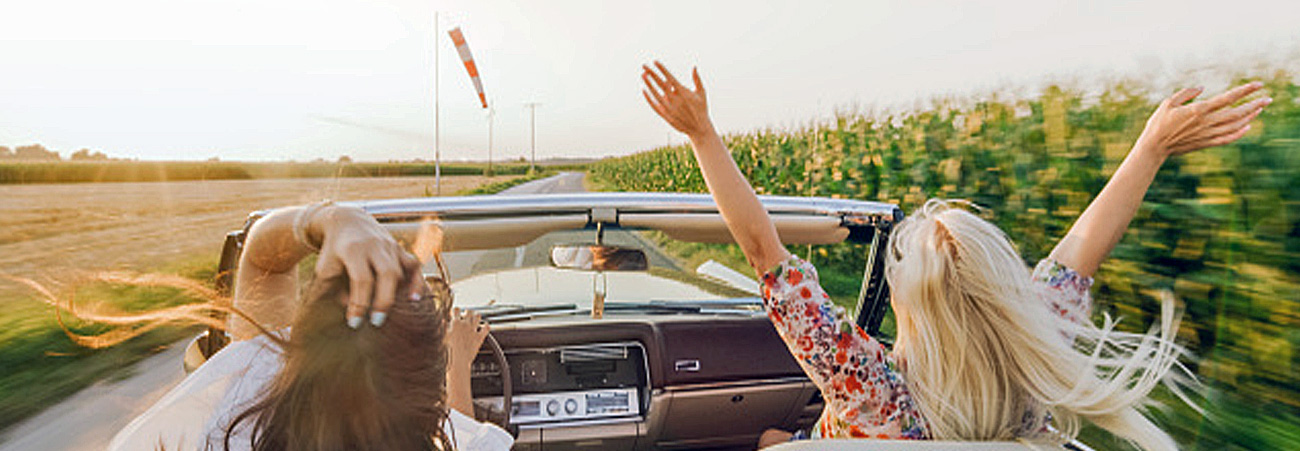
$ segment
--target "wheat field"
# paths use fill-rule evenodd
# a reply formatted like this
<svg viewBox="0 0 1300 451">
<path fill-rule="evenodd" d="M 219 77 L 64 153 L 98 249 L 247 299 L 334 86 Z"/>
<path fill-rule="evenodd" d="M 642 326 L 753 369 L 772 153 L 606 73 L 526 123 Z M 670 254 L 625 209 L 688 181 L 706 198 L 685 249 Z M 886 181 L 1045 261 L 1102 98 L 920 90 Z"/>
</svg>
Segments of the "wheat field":
<svg viewBox="0 0 1300 451">
<path fill-rule="evenodd" d="M 126 183 L 0 185 L 0 268 L 0 272 L 23 277 L 57 275 L 60 271 L 122 269 L 147 270 L 167 262 L 204 253 L 217 253 L 226 232 L 239 228 L 250 211 L 311 202 L 323 199 L 352 200 L 425 196 L 434 189 L 433 177 L 399 177 L 395 178 L 283 179 Z M 442 178 L 442 191 L 444 195 L 513 177 L 454 176 Z M 0 283 L 0 296 L 15 287 Z"/>
</svg>

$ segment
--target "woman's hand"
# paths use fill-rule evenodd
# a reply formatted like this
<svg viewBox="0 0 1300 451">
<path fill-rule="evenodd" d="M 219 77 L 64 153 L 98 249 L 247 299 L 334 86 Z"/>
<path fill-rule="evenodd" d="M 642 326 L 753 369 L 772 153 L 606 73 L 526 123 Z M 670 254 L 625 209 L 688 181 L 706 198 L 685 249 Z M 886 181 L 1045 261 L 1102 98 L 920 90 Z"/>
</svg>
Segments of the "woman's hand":
<svg viewBox="0 0 1300 451">
<path fill-rule="evenodd" d="M 448 406 L 470 417 L 474 416 L 471 381 L 472 375 L 472 364 L 489 330 L 488 324 L 482 322 L 477 312 L 454 308 L 448 326 L 445 342 L 448 349 L 447 384 Z"/>
<path fill-rule="evenodd" d="M 1184 89 L 1164 101 L 1152 115 L 1133 149 L 1126 157 L 1110 180 L 1053 250 L 1049 258 L 1074 269 L 1084 276 L 1092 276 L 1122 237 L 1163 162 L 1170 156 L 1230 143 L 1240 138 L 1250 129 L 1249 124 L 1272 99 L 1261 98 L 1230 109 L 1232 104 L 1263 87 L 1257 82 L 1239 86 L 1207 101 L 1187 103 L 1201 93 L 1202 89 Z"/>
<path fill-rule="evenodd" d="M 706 93 L 697 69 L 693 69 L 692 74 L 695 87 L 693 91 L 680 84 L 664 65 L 655 60 L 654 68 L 644 65 L 642 77 L 645 84 L 643 95 L 654 111 L 677 130 L 693 138 L 715 133 L 714 129 L 708 114 Z"/>
<path fill-rule="evenodd" d="M 448 326 L 446 341 L 449 352 L 449 367 L 456 367 L 463 366 L 468 368 L 477 354 L 489 331 L 489 326 L 481 321 L 480 315 L 476 312 L 455 307 L 452 312 L 452 316 Z"/>
<path fill-rule="evenodd" d="M 1229 107 L 1248 95 L 1261 89 L 1263 85 L 1258 82 L 1252 82 L 1232 89 L 1211 99 L 1200 102 L 1188 103 L 1204 91 L 1200 88 L 1184 89 L 1163 101 L 1147 122 L 1136 147 L 1152 149 L 1161 157 L 1181 154 L 1205 148 L 1228 144 L 1240 138 L 1250 130 L 1249 122 L 1255 118 L 1273 99 L 1265 97 L 1234 107 Z"/>
<path fill-rule="evenodd" d="M 644 96 L 656 113 L 676 129 L 689 136 L 704 179 L 732 235 L 750 263 L 760 275 L 767 269 L 788 258 L 789 254 L 779 240 L 774 224 L 746 179 L 737 167 L 721 138 L 717 134 L 709 117 L 705 91 L 697 70 L 693 70 L 694 90 L 683 87 L 662 64 L 656 61 L 653 68 L 643 65 Z"/>
<path fill-rule="evenodd" d="M 396 296 L 420 296 L 421 265 L 417 259 L 402 248 L 392 236 L 364 211 L 353 207 L 332 206 L 313 215 L 309 230 L 320 230 L 323 236 L 316 268 L 316 277 L 336 277 L 346 274 L 350 283 L 347 301 L 347 324 L 354 329 L 359 328 L 367 311 L 371 325 L 378 327 L 384 323 L 389 308 L 394 304 Z"/>
</svg>

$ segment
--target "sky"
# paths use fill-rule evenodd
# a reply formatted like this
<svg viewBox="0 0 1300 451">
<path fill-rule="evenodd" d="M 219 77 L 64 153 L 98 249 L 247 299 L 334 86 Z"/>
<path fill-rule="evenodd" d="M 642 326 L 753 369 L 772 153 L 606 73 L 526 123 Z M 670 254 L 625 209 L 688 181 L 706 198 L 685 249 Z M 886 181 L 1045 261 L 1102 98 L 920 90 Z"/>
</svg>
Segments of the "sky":
<svg viewBox="0 0 1300 451">
<path fill-rule="evenodd" d="M 0 2 L 0 145 L 42 144 L 64 155 L 85 147 L 117 157 L 150 160 L 331 160 L 345 154 L 360 162 L 434 158 L 435 89 L 438 93 L 439 147 L 444 161 L 488 158 L 489 120 L 445 31 L 462 26 L 494 110 L 491 135 L 494 159 L 528 157 L 532 127 L 526 103 L 535 101 L 537 158 L 622 155 L 686 140 L 656 117 L 640 97 L 640 65 L 658 58 L 682 76 L 697 65 L 704 79 L 715 124 L 724 133 L 799 126 L 846 109 L 905 108 L 935 97 L 1033 89 L 1049 82 L 1134 77 L 1170 84 L 1195 81 L 1206 68 L 1250 68 L 1257 61 L 1300 61 L 1300 1 L 1105 0 L 900 1 L 618 0 L 46 0 Z"/>
</svg>

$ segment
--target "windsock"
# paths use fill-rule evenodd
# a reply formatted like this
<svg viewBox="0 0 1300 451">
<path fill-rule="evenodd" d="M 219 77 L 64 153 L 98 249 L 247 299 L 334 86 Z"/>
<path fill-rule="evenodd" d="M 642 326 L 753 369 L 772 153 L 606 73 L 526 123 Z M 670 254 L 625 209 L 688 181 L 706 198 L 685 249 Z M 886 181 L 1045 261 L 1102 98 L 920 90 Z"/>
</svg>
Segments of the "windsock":
<svg viewBox="0 0 1300 451">
<path fill-rule="evenodd" d="M 456 27 L 448 32 L 458 52 L 475 87 L 483 108 L 487 108 L 488 106 L 479 73 L 467 43 L 459 27 Z"/>
</svg>

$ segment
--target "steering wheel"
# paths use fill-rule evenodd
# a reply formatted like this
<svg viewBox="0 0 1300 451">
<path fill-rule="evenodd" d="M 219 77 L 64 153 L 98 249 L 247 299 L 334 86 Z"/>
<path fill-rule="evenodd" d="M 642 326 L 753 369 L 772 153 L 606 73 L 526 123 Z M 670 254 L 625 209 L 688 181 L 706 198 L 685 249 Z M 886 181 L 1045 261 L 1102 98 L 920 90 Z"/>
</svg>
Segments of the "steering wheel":
<svg viewBox="0 0 1300 451">
<path fill-rule="evenodd" d="M 515 437 L 518 437 L 518 428 L 510 423 L 512 404 L 513 389 L 508 362 L 502 348 L 490 331 L 485 337 L 485 342 L 490 350 L 494 359 L 497 363 L 499 370 L 498 376 L 501 380 L 502 396 L 502 407 L 498 409 L 485 403 L 475 402 L 475 416 L 477 420 L 494 423 L 501 427 Z"/>
</svg>

